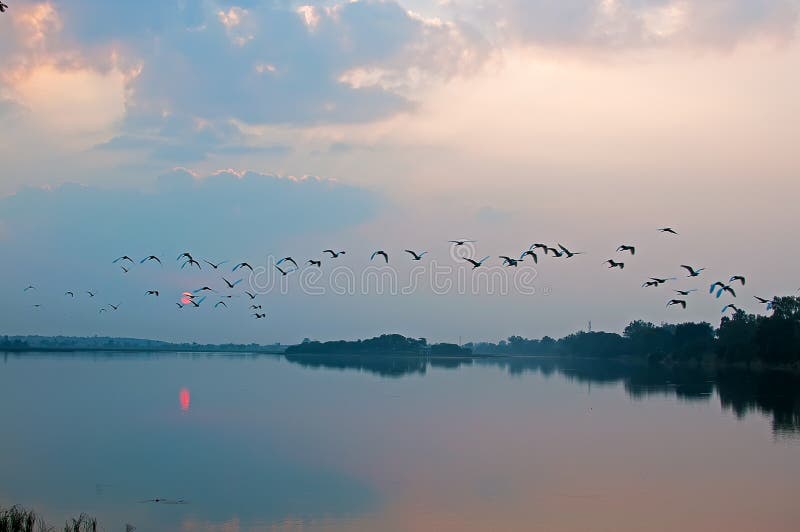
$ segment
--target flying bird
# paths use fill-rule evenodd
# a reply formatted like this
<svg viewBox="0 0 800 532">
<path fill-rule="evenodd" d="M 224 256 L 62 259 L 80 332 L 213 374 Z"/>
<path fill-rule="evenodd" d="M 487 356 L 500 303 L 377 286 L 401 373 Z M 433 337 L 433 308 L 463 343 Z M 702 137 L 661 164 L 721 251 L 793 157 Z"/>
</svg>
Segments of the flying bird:
<svg viewBox="0 0 800 532">
<path fill-rule="evenodd" d="M 294 270 L 285 270 L 281 269 L 276 263 L 275 268 L 283 275 L 281 276 L 286 276 Z"/>
<path fill-rule="evenodd" d="M 8 5 L 2 2 L 0 2 L 0 13 L 4 13 L 8 7 Z"/>
<path fill-rule="evenodd" d="M 242 262 L 238 264 L 231 270 L 234 271 L 234 272 L 241 268 L 246 268 L 250 269 L 251 272 L 253 272 L 253 269 L 251 265 L 250 265 L 246 262 Z"/>
<path fill-rule="evenodd" d="M 474 243 L 478 241 L 474 240 L 462 239 L 464 240 L 450 240 L 449 242 L 455 245 L 456 246 L 462 246 L 466 244 L 467 243 Z"/>
<path fill-rule="evenodd" d="M 728 310 L 731 309 L 737 312 L 741 309 L 734 304 L 729 304 L 725 306 L 724 306 L 721 312 L 724 313 Z"/>
<path fill-rule="evenodd" d="M 656 287 L 660 284 L 654 281 L 647 281 L 641 286 L 646 288 L 649 287 Z"/>
<path fill-rule="evenodd" d="M 212 288 L 207 286 L 202 286 L 204 287 L 194 290 L 194 294 L 196 294 L 205 291 L 210 291 L 215 292 L 217 291 Z"/>
<path fill-rule="evenodd" d="M 679 294 L 679 295 L 686 296 L 690 295 L 693 292 L 697 291 L 697 289 L 685 290 L 677 290 L 677 289 L 673 291 Z"/>
<path fill-rule="evenodd" d="M 759 303 L 766 304 L 770 304 L 774 301 L 768 299 L 762 298 L 758 296 L 754 296 L 754 300 L 755 298 Z"/>
<path fill-rule="evenodd" d="M 622 270 L 625 266 L 625 262 L 617 262 L 612 259 L 609 259 L 602 264 L 609 264 L 608 268 L 618 268 Z"/>
<path fill-rule="evenodd" d="M 190 303 L 196 308 L 199 308 L 200 304 L 206 299 L 206 296 L 204 296 L 196 300 L 194 299 L 190 299 Z"/>
<path fill-rule="evenodd" d="M 521 254 L 520 259 L 520 260 L 524 260 L 526 256 L 530 256 L 532 257 L 535 264 L 538 264 L 538 257 L 536 253 L 531 249 L 529 249 Z"/>
<path fill-rule="evenodd" d="M 473 269 L 475 269 L 483 265 L 484 262 L 490 258 L 491 257 L 487 256 L 482 259 L 478 261 L 468 258 L 463 259 L 473 265 Z"/>
<path fill-rule="evenodd" d="M 252 310 L 261 310 L 262 308 L 262 306 L 260 305 L 251 305 L 250 308 Z"/>
<path fill-rule="evenodd" d="M 412 256 L 412 260 L 416 261 L 420 261 L 424 255 L 425 255 L 429 252 L 425 251 L 420 253 L 416 253 L 416 252 L 412 250 L 406 249 L 404 251 Z"/>
<path fill-rule="evenodd" d="M 181 269 L 184 269 L 187 265 L 191 267 L 191 266 L 195 266 L 199 269 L 197 270 L 202 270 L 202 268 L 199 262 L 190 257 L 189 259 L 184 262 L 181 266 Z"/>
<path fill-rule="evenodd" d="M 112 310 L 117 311 L 120 305 L 120 304 L 115 305 L 111 304 L 108 304 L 108 305 Z"/>
<path fill-rule="evenodd" d="M 667 303 L 667 307 L 675 305 L 681 305 L 683 309 L 686 309 L 687 304 L 685 300 L 677 299 L 672 299 Z"/>
<path fill-rule="evenodd" d="M 709 293 L 713 293 L 715 289 L 719 288 L 718 289 L 716 294 L 716 298 L 720 298 L 721 294 L 725 292 L 729 293 L 734 297 L 736 297 L 736 293 L 732 287 L 721 282 L 717 281 L 711 285 Z"/>
<path fill-rule="evenodd" d="M 322 251 L 324 252 L 322 253 L 329 253 L 333 259 L 337 258 L 341 255 L 347 254 L 346 253 L 346 251 L 341 251 L 337 252 L 331 249 L 327 249 Z"/>
<path fill-rule="evenodd" d="M 262 319 L 266 318 L 266 314 L 265 313 L 261 314 L 257 313 L 253 313 L 255 314 L 251 314 L 256 318 L 254 319 Z"/>
<path fill-rule="evenodd" d="M 312 266 L 321 267 L 321 261 L 319 260 L 308 259 L 310 260 L 306 261 L 306 264 Z"/>
<path fill-rule="evenodd" d="M 389 260 L 388 255 L 385 251 L 381 250 L 379 250 L 372 253 L 370 260 L 372 260 L 378 255 L 383 256 L 383 259 L 384 257 L 386 263 L 388 264 Z"/>
<path fill-rule="evenodd" d="M 514 259 L 507 256 L 499 256 L 499 258 L 503 259 L 503 265 L 506 265 L 510 267 L 518 267 L 519 260 L 518 259 Z"/>
<path fill-rule="evenodd" d="M 743 287 L 746 284 L 746 280 L 744 276 L 738 275 L 733 275 L 729 280 L 730 283 L 736 282 L 740 282 Z"/>
<path fill-rule="evenodd" d="M 192 255 L 188 252 L 185 252 L 181 254 L 176 258 L 176 261 L 181 260 L 179 259 L 185 258 L 188 260 L 193 260 L 193 259 Z"/>
<path fill-rule="evenodd" d="M 635 255 L 636 250 L 635 246 L 622 244 L 624 245 L 620 245 L 617 249 L 617 252 L 628 252 L 632 255 Z"/>
<path fill-rule="evenodd" d="M 157 290 L 147 290 L 145 293 L 145 295 L 152 295 L 158 297 L 159 295 L 159 291 Z"/>
<path fill-rule="evenodd" d="M 30 290 L 35 290 L 36 288 L 36 287 L 32 285 L 29 285 L 25 288 L 24 288 L 23 292 L 26 292 Z"/>
<path fill-rule="evenodd" d="M 105 308 L 100 308 L 98 313 L 101 314 L 104 312 L 107 312 L 107 309 Z"/>
<path fill-rule="evenodd" d="M 74 298 L 74 293 L 72 291 L 68 291 L 63 295 L 68 295 L 73 298 Z"/>
<path fill-rule="evenodd" d="M 678 234 L 673 228 L 669 227 L 662 227 L 664 228 L 659 228 L 658 231 L 664 233 L 668 233 L 676 235 L 678 235 Z"/>
<path fill-rule="evenodd" d="M 214 306 L 215 309 L 220 306 L 225 306 L 223 307 L 228 308 L 226 303 L 223 301 L 218 301 Z"/>
<path fill-rule="evenodd" d="M 252 293 L 248 291 L 244 291 L 244 293 L 251 299 L 249 300 L 254 300 L 257 296 L 257 295 Z"/>
<path fill-rule="evenodd" d="M 204 259 L 203 258 L 203 262 L 204 262 L 210 266 L 215 270 L 219 268 L 222 265 L 227 263 L 229 261 L 224 261 L 217 263 L 216 264 L 208 260 Z"/>
<path fill-rule="evenodd" d="M 134 264 L 134 262 L 129 256 L 125 255 L 113 260 L 112 263 L 117 263 L 117 262 L 126 260 L 130 262 L 132 264 Z"/>
<path fill-rule="evenodd" d="M 86 291 L 86 292 L 89 296 L 90 297 L 94 297 L 95 295 L 95 293 L 91 291 Z"/>
<path fill-rule="evenodd" d="M 689 277 L 697 277 L 707 268 L 703 268 L 695 269 L 691 266 L 687 265 L 682 265 L 679 267 L 686 269 Z"/>
<path fill-rule="evenodd" d="M 140 264 L 142 264 L 147 261 L 153 261 L 153 260 L 159 263 L 160 264 L 162 264 L 160 259 L 156 256 L 155 255 L 151 255 L 145 258 L 140 261 Z"/>
<path fill-rule="evenodd" d="M 290 262 L 296 267 L 294 268 L 299 268 L 299 267 L 295 260 L 290 256 L 281 259 L 275 264 L 279 265 L 285 262 Z"/>
<path fill-rule="evenodd" d="M 565 254 L 567 258 L 571 258 L 576 255 L 585 253 L 583 252 L 572 252 L 561 244 L 558 244 L 558 246 L 563 253 L 564 254 Z"/>
<path fill-rule="evenodd" d="M 120 267 L 123 271 L 123 272 L 127 274 L 129 271 L 129 269 L 124 266 L 120 266 Z"/>
<path fill-rule="evenodd" d="M 229 281 L 224 277 L 222 277 L 222 279 L 230 289 L 232 289 L 237 285 L 242 282 L 243 279 L 240 279 L 232 283 Z"/>
<path fill-rule="evenodd" d="M 564 253 L 555 248 L 550 247 L 546 247 L 545 249 L 545 253 L 546 255 L 550 253 L 552 253 L 554 257 L 558 258 L 563 257 Z"/>
</svg>

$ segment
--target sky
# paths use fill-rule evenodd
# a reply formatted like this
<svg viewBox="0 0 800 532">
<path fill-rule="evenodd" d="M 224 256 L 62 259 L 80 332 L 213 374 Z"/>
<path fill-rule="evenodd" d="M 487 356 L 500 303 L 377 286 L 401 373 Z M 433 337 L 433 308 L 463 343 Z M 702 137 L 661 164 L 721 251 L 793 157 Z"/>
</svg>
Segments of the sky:
<svg viewBox="0 0 800 532">
<path fill-rule="evenodd" d="M 1 333 L 13 334 L 115 335 L 202 342 L 285 342 L 366 337 L 389 331 L 440 341 L 498 340 L 510 335 L 559 336 L 586 327 L 620 332 L 630 320 L 719 322 L 721 307 L 733 299 L 709 296 L 708 284 L 741 273 L 749 279 L 734 302 L 753 312 L 762 310 L 752 297 L 793 294 L 800 285 L 797 248 L 790 241 L 798 192 L 797 126 L 800 122 L 800 0 L 374 0 L 302 2 L 271 0 L 11 1 L 0 19 L 0 167 Z M 584 254 L 503 269 L 499 255 L 517 256 L 534 242 L 559 243 Z M 229 260 L 220 270 L 182 271 L 176 257 L 184 251 L 211 261 Z M 623 242 L 638 246 L 623 271 L 607 270 L 603 264 Z M 177 309 L 181 291 L 215 287 L 200 309 Z M 695 288 L 686 310 L 665 307 L 675 288 Z M 255 290 L 267 320 L 253 319 L 240 287 Z M 293 256 L 302 268 L 283 278 L 272 265 L 280 257 Z M 640 287 L 649 276 L 679 277 L 659 290 Z M 680 263 L 707 268 L 698 280 L 685 279 Z M 112 260 L 126 253 L 136 260 L 127 275 Z M 390 265 L 382 267 L 369 257 L 378 248 L 390 253 Z M 474 273 L 462 255 L 492 258 Z M 459 237 L 478 241 L 455 251 L 447 241 Z M 229 281 L 244 279 L 233 292 L 224 289 L 221 270 Z M 321 252 L 327 247 L 348 252 L 334 261 Z M 256 272 L 230 270 L 239 261 L 250 261 Z M 304 261 L 323 257 L 322 269 L 305 268 Z M 403 250 L 430 251 L 417 263 Z M 656 232 L 663 225 L 676 228 L 678 237 Z M 152 253 L 164 264 L 138 262 Z M 99 313 L 108 304 L 121 304 L 119 311 Z M 156 288 L 160 298 L 143 296 Z"/>
</svg>

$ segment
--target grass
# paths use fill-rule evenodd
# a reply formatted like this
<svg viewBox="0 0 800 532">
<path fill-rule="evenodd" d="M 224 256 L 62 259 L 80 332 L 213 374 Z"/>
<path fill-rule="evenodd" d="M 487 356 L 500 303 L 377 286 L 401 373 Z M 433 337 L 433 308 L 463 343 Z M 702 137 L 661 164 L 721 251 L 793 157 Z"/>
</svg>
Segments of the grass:
<svg viewBox="0 0 800 532">
<path fill-rule="evenodd" d="M 55 532 L 55 528 L 47 525 L 43 519 L 36 515 L 34 511 L 17 506 L 6 509 L 0 508 L 0 532 Z M 81 515 L 66 522 L 64 526 L 64 532 L 97 532 L 97 520 L 85 514 Z"/>
</svg>

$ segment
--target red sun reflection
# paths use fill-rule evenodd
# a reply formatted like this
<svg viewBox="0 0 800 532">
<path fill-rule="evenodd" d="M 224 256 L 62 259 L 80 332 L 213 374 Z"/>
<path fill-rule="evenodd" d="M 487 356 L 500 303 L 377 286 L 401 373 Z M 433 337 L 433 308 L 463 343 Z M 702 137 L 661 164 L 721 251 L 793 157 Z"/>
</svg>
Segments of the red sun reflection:
<svg viewBox="0 0 800 532">
<path fill-rule="evenodd" d="M 191 292 L 183 292 L 180 302 L 184 305 L 187 305 L 191 303 L 193 295 Z"/>
<path fill-rule="evenodd" d="M 179 393 L 179 399 L 180 407 L 182 411 L 188 411 L 190 406 L 190 391 L 186 388 L 182 388 Z"/>
</svg>

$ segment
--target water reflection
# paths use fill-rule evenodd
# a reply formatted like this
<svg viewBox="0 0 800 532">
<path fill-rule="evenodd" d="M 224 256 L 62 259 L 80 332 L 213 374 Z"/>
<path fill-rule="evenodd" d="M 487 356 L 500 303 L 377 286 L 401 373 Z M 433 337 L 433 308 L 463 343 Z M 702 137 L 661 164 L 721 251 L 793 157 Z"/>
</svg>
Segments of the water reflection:
<svg viewBox="0 0 800 532">
<path fill-rule="evenodd" d="M 186 388 L 182 388 L 179 393 L 179 399 L 180 407 L 182 411 L 188 411 L 190 406 L 190 391 Z"/>
</svg>

